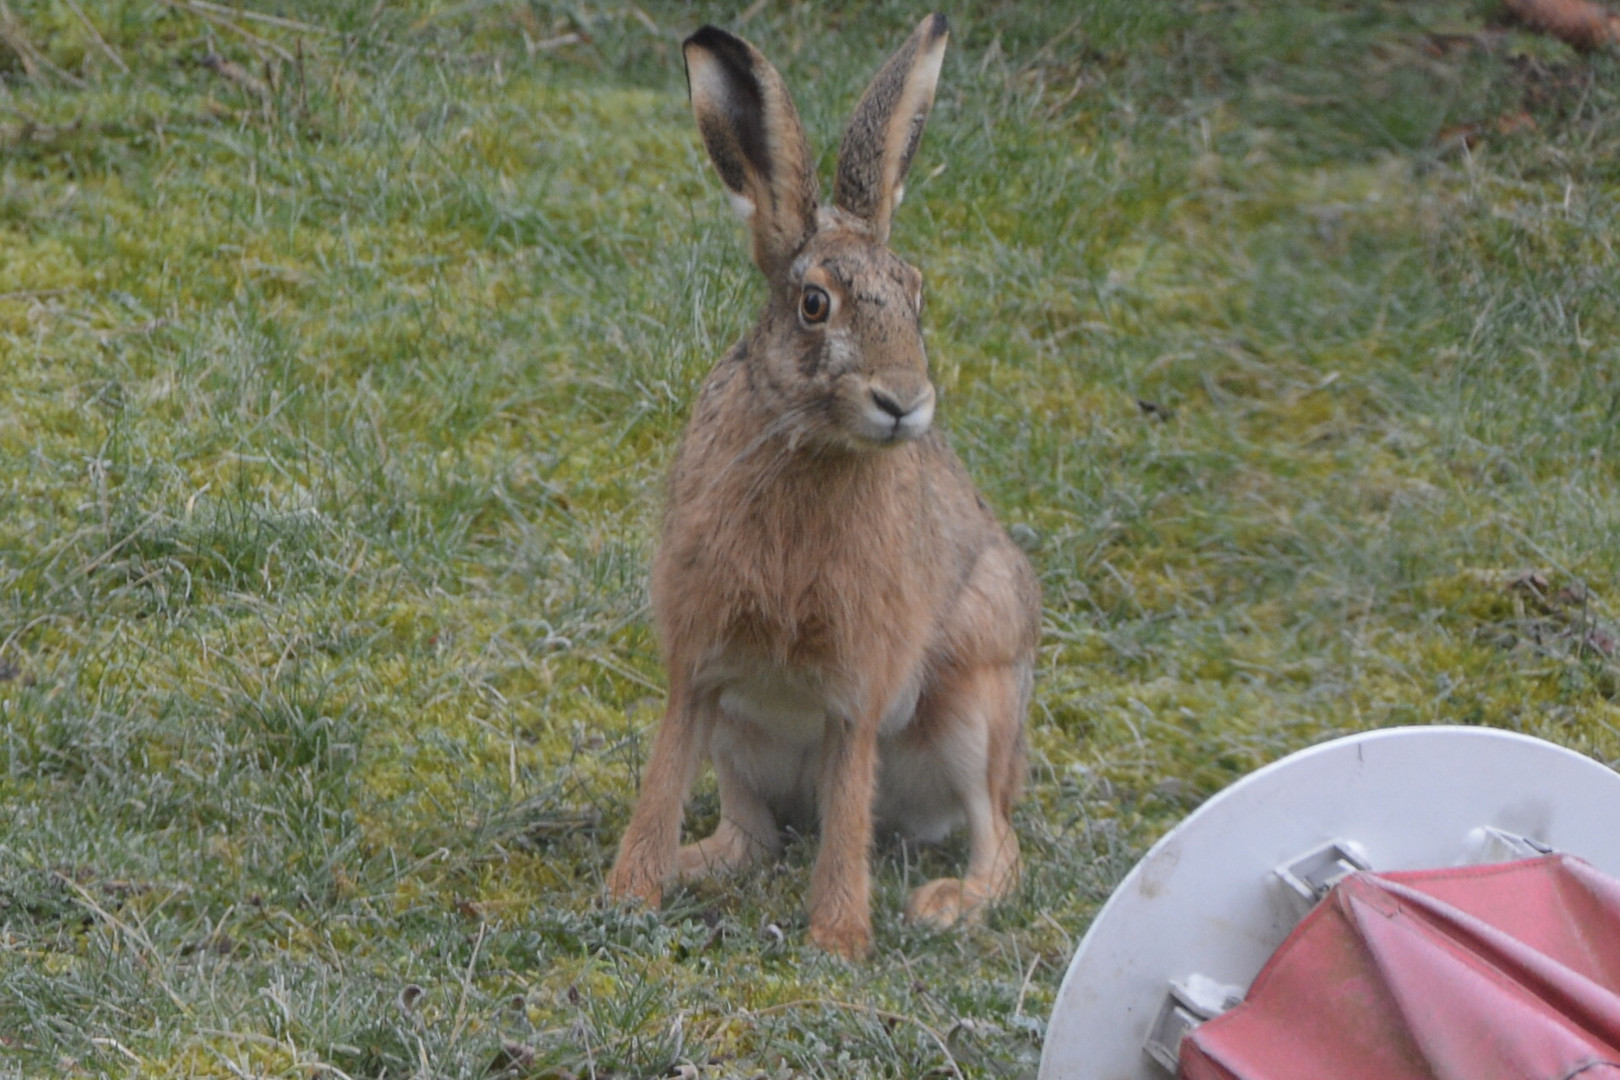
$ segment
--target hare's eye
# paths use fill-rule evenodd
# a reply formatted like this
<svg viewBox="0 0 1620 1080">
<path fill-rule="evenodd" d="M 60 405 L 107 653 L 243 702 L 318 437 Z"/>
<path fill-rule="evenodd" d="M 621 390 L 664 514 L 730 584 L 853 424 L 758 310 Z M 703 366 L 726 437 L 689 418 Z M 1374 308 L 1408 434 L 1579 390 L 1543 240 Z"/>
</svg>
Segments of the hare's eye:
<svg viewBox="0 0 1620 1080">
<path fill-rule="evenodd" d="M 808 324 L 820 324 L 828 318 L 831 308 L 831 299 L 824 290 L 815 286 L 807 286 L 802 293 L 800 311 L 801 318 Z"/>
</svg>

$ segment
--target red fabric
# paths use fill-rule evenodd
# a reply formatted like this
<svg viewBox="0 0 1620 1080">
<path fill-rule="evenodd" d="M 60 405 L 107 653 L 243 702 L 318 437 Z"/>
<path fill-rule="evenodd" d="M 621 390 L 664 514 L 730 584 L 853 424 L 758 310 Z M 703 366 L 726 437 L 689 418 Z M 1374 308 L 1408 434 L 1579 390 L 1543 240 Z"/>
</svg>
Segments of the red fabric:
<svg viewBox="0 0 1620 1080">
<path fill-rule="evenodd" d="M 1452 870 L 1350 875 L 1288 937 L 1257 976 L 1244 1003 L 1195 1029 L 1182 1043 L 1179 1074 L 1186 1080 L 1564 1080 L 1620 1080 L 1620 884 L 1573 857 L 1555 855 L 1527 861 Z"/>
</svg>

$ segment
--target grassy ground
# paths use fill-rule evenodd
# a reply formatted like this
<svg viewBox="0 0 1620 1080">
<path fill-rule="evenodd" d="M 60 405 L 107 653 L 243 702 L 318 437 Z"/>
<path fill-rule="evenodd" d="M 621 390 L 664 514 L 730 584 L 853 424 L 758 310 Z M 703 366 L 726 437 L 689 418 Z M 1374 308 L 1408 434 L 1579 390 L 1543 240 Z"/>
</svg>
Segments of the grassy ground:
<svg viewBox="0 0 1620 1080">
<path fill-rule="evenodd" d="M 677 40 L 706 18 L 740 28 L 778 61 L 823 149 L 878 62 L 922 13 L 908 5 L 556 3 L 538 0 L 214 7 L 189 0 L 9 0 L 0 18 L 0 1075 L 329 1076 L 1017 1076 L 1031 1075 L 1066 958 L 1112 885 L 1153 839 L 1209 794 L 1258 765 L 1336 733 L 1402 723 L 1495 724 L 1620 761 L 1619 345 L 1620 68 L 1496 22 L 1494 4 L 1095 0 L 1076 12 L 984 0 L 953 11 L 953 51 L 894 240 L 929 276 L 928 332 L 947 429 L 988 496 L 1031 546 L 1048 600 L 1032 732 L 1034 782 L 1018 819 L 1030 866 L 1025 888 L 978 929 L 933 936 L 898 925 L 903 890 L 963 851 L 879 850 L 876 959 L 846 967 L 804 946 L 809 844 L 770 871 L 677 894 L 661 917 L 602 908 L 597 899 L 663 693 L 643 584 L 665 469 L 696 381 L 748 322 L 761 291 L 687 113 Z M 698 827 L 717 814 L 712 784 L 694 799 Z"/>
</svg>

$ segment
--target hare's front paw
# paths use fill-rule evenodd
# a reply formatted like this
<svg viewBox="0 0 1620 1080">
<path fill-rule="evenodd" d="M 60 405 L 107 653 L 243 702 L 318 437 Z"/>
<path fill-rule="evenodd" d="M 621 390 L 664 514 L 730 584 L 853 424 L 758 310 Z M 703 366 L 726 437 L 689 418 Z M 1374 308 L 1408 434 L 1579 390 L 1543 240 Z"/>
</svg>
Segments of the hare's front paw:
<svg viewBox="0 0 1620 1080">
<path fill-rule="evenodd" d="M 620 858 L 614 865 L 607 882 L 609 895 L 616 901 L 640 901 L 650 908 L 656 909 L 661 905 L 663 885 L 662 876 L 654 872 L 649 872 L 643 864 Z"/>
<path fill-rule="evenodd" d="M 711 849 L 712 845 L 707 845 L 703 840 L 688 845 L 684 845 L 678 850 L 676 860 L 676 876 L 678 881 L 685 883 L 723 873 L 726 867 Z"/>
<path fill-rule="evenodd" d="M 965 919 L 971 920 L 980 916 L 987 896 L 983 890 L 956 878 L 942 878 L 930 882 L 913 891 L 906 904 L 905 917 L 908 922 L 921 924 L 938 929 L 948 928 Z"/>
<path fill-rule="evenodd" d="M 729 821 L 723 821 L 711 836 L 680 848 L 676 857 L 676 878 L 683 883 L 707 877 L 725 875 L 758 862 L 770 854 L 768 846 L 754 839 L 745 831 Z"/>
</svg>

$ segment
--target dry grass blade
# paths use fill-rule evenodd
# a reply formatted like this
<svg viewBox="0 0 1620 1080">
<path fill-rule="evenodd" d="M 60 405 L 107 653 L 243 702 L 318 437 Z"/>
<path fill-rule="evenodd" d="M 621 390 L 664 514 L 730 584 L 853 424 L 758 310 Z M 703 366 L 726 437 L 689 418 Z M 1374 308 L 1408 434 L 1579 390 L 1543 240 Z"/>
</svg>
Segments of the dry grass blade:
<svg viewBox="0 0 1620 1080">
<path fill-rule="evenodd" d="M 189 0 L 189 6 L 200 12 L 210 12 L 227 18 L 233 17 L 306 34 L 325 36 L 335 36 L 336 32 L 329 28 L 301 21 L 244 8 L 232 8 L 202 0 Z"/>
<path fill-rule="evenodd" d="M 245 13 L 197 0 L 161 0 L 168 6 L 186 12 L 231 32 L 243 39 L 262 59 L 264 50 L 271 52 L 288 63 L 297 62 L 294 54 L 272 41 L 246 28 L 226 13 L 243 18 L 248 17 Z M 262 19 L 274 18 L 267 16 Z"/>
<path fill-rule="evenodd" d="M 663 32 L 652 18 L 639 5 L 631 4 L 628 9 L 631 15 L 650 33 L 656 36 L 662 36 Z"/>
<path fill-rule="evenodd" d="M 47 289 L 29 289 L 0 292 L 0 301 L 32 300 L 66 295 L 75 290 L 65 288 L 51 288 Z"/>
<path fill-rule="evenodd" d="M 457 1042 L 465 1028 L 467 1020 L 467 1004 L 479 958 L 483 948 L 489 927 L 487 923 L 480 922 L 477 938 L 467 965 L 462 977 L 450 1039 L 451 1044 Z"/>
<path fill-rule="evenodd" d="M 0 0 L 0 39 L 18 58 L 28 76 L 37 79 L 43 73 L 48 73 L 78 89 L 87 88 L 87 82 L 55 64 L 33 44 L 12 12 L 8 4 Z"/>
<path fill-rule="evenodd" d="M 66 874 L 52 871 L 51 878 L 73 892 L 79 902 L 97 919 L 118 932 L 143 959 L 159 986 L 182 1015 L 189 1015 L 191 1011 L 187 1003 L 176 992 L 162 973 L 161 958 L 148 935 L 138 928 L 133 927 L 105 909 L 85 888 Z"/>
<path fill-rule="evenodd" d="M 103 37 L 76 0 L 63 0 L 63 2 L 82 24 L 100 49 L 122 73 L 128 74 L 130 69 L 117 51 Z"/>
<path fill-rule="evenodd" d="M 430 25 L 447 21 L 475 12 L 492 5 L 496 0 L 463 0 L 463 2 L 440 10 L 432 11 L 418 18 L 411 26 L 412 32 L 418 32 Z"/>
<path fill-rule="evenodd" d="M 92 1037 L 90 1041 L 94 1045 L 111 1050 L 140 1066 L 145 1066 L 145 1061 L 116 1039 L 105 1037 Z"/>
<path fill-rule="evenodd" d="M 546 52 L 568 46 L 582 43 L 584 39 L 579 33 L 571 32 L 543 40 L 535 41 L 524 31 L 524 42 L 526 54 L 531 58 L 541 52 Z"/>
<path fill-rule="evenodd" d="M 201 62 L 203 66 L 221 77 L 245 90 L 265 103 L 269 102 L 272 93 L 267 85 L 238 64 L 211 53 L 205 56 Z"/>
<path fill-rule="evenodd" d="M 751 1019 L 763 1017 L 800 1008 L 820 1008 L 862 1013 L 884 1021 L 912 1025 L 928 1035 L 943 1056 L 951 1074 L 959 1080 L 964 1080 L 964 1075 L 949 1048 L 944 1036 L 931 1026 L 915 1017 L 862 1004 L 827 998 L 809 998 L 786 1002 L 760 1009 L 750 1010 L 741 1015 Z"/>
</svg>

